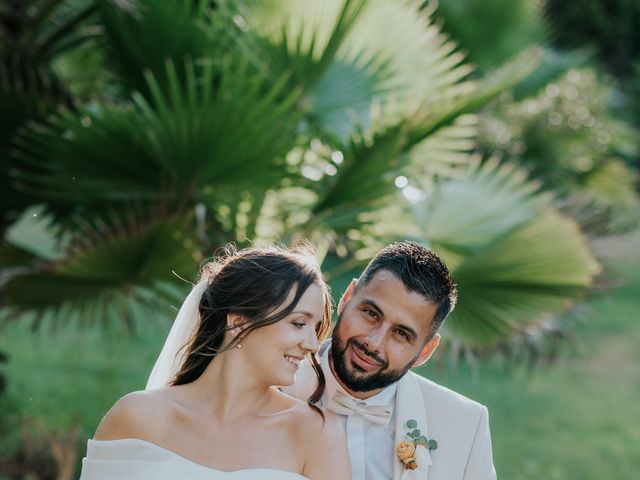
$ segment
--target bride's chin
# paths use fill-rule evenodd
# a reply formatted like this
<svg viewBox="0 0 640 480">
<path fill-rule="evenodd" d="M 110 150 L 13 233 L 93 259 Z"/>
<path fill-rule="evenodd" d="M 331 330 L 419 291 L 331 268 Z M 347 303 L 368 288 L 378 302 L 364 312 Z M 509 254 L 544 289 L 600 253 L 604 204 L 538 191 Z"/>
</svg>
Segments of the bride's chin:
<svg viewBox="0 0 640 480">
<path fill-rule="evenodd" d="M 291 376 L 290 378 L 283 377 L 280 381 L 278 385 L 283 387 L 287 387 L 293 385 L 295 381 L 295 376 Z"/>
</svg>

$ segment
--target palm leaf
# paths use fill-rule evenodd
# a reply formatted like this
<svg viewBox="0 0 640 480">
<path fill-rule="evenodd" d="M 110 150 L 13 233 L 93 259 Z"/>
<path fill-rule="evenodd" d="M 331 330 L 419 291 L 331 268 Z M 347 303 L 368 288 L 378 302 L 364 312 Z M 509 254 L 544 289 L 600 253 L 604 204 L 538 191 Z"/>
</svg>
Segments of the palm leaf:
<svg viewBox="0 0 640 480">
<path fill-rule="evenodd" d="M 466 114 L 458 117 L 451 126 L 444 127 L 417 144 L 409 151 L 409 165 L 406 171 L 406 176 L 413 179 L 441 177 L 451 177 L 457 175 L 460 169 L 469 163 L 469 155 L 476 147 L 479 118 L 473 114 Z"/>
<path fill-rule="evenodd" d="M 446 180 L 433 184 L 427 180 L 421 187 L 427 192 L 425 200 L 411 205 L 414 217 L 423 238 L 441 252 L 445 252 L 449 264 L 457 264 L 456 258 L 482 250 L 498 238 L 536 218 L 548 202 L 548 198 L 538 193 L 539 184 L 528 181 L 526 173 L 514 164 L 500 164 L 497 159 L 491 159 L 482 163 L 478 157 L 473 157 L 469 162 L 468 167 L 455 178 Z"/>
<path fill-rule="evenodd" d="M 292 71 L 292 84 L 302 86 L 306 95 L 301 105 L 308 121 L 319 130 L 346 139 L 354 130 L 354 121 L 365 128 L 370 125 L 370 105 L 376 98 L 384 103 L 393 98 L 416 104 L 436 98 L 447 98 L 468 90 L 468 86 L 460 82 L 472 69 L 462 64 L 463 56 L 455 51 L 456 45 L 445 37 L 431 19 L 433 9 L 421 10 L 421 2 L 413 1 L 386 2 L 382 1 L 309 1 L 254 2 L 244 12 L 249 27 L 263 40 L 256 49 L 273 72 Z"/>
<path fill-rule="evenodd" d="M 28 121 L 39 121 L 60 107 L 68 107 L 73 103 L 64 82 L 53 69 L 51 63 L 52 58 L 70 45 L 80 45 L 91 35 L 84 31 L 87 26 L 87 21 L 93 14 L 95 9 L 92 2 L 81 0 L 54 0 L 46 2 L 12 2 L 2 7 L 0 18 L 0 129 L 0 189 L 4 209 L 0 232 L 4 233 L 9 222 L 15 219 L 23 209 L 36 202 L 34 197 L 15 189 L 11 176 L 15 163 L 8 153 L 12 147 L 12 139 L 18 129 Z"/>
<path fill-rule="evenodd" d="M 544 20 L 543 4 L 526 0 L 516 0 L 509 2 L 498 0 L 449 0 L 440 3 L 436 15 L 444 19 L 444 29 L 456 39 L 468 54 L 470 61 L 485 70 L 496 66 L 533 44 L 544 44 L 550 38 L 550 32 Z"/>
<path fill-rule="evenodd" d="M 476 84 L 471 92 L 443 100 L 439 103 L 424 103 L 412 112 L 406 112 L 407 105 L 386 105 L 375 115 L 372 127 L 367 131 L 361 130 L 352 136 L 350 144 L 341 149 L 344 160 L 339 166 L 335 175 L 320 185 L 321 196 L 313 211 L 320 221 L 331 223 L 330 217 L 337 216 L 343 217 L 343 221 L 355 221 L 355 212 L 374 208 L 384 202 L 397 190 L 393 180 L 401 174 L 411 158 L 408 154 L 412 149 L 437 133 L 455 123 L 458 118 L 477 109 L 530 71 L 535 64 L 536 56 L 527 55 L 519 57 Z M 452 147 L 458 150 L 460 144 L 456 142 Z"/>
<path fill-rule="evenodd" d="M 149 71 L 158 78 L 164 78 L 165 65 L 168 60 L 180 68 L 179 75 L 183 75 L 182 67 L 186 58 L 200 59 L 209 56 L 217 57 L 224 52 L 225 42 L 224 30 L 218 27 L 221 24 L 230 24 L 230 17 L 227 13 L 227 2 L 222 2 L 212 13 L 211 8 L 212 2 L 205 0 L 190 1 L 170 0 L 159 2 L 147 0 L 137 0 L 131 1 L 99 0 L 100 16 L 105 32 L 105 44 L 109 62 L 129 90 L 135 90 L 147 95 L 149 86 L 145 78 L 145 72 Z"/>
<path fill-rule="evenodd" d="M 428 192 L 425 199 L 412 207 L 423 239 L 443 257 L 454 273 L 459 289 L 458 306 L 446 324 L 447 331 L 464 344 L 481 347 L 490 346 L 532 325 L 566 306 L 590 285 L 598 267 L 575 223 L 561 216 L 552 208 L 548 197 L 538 193 L 538 185 L 527 182 L 525 172 L 509 164 L 501 165 L 494 160 L 479 163 L 477 158 L 460 178 L 438 184 Z"/>
<path fill-rule="evenodd" d="M 292 111 L 297 92 L 283 92 L 285 80 L 271 86 L 266 85 L 262 78 L 249 72 L 248 64 L 226 61 L 218 72 L 209 62 L 198 66 L 186 61 L 186 78 L 182 83 L 172 63 L 166 65 L 164 80 L 158 81 L 155 75 L 148 73 L 151 102 L 134 93 L 135 106 L 96 108 L 79 113 L 70 112 L 51 119 L 48 123 L 31 126 L 17 140 L 16 157 L 24 167 L 16 173 L 16 178 L 25 188 L 53 201 L 67 205 L 83 205 L 84 210 L 109 207 L 118 202 L 138 201 L 179 205 L 191 198 L 209 202 L 211 195 L 218 188 L 235 188 L 269 184 L 279 171 L 278 161 L 291 146 L 297 121 Z M 218 85 L 214 86 L 213 75 L 221 76 Z M 169 85 L 168 93 L 159 87 L 160 83 Z"/>
<path fill-rule="evenodd" d="M 10 212 L 15 216 L 26 207 L 35 202 L 34 196 L 16 190 L 11 174 L 15 166 L 15 160 L 9 155 L 13 145 L 14 136 L 20 127 L 28 121 L 36 121 L 44 118 L 60 107 L 70 106 L 71 101 L 70 97 L 56 75 L 46 68 L 29 63 L 25 63 L 17 57 L 7 58 L 0 59 L 0 165 L 2 172 L 0 176 L 0 195 L 4 209 L 3 218 Z M 0 230 L 4 231 L 6 227 L 4 219 Z"/>
<path fill-rule="evenodd" d="M 15 314 L 35 313 L 40 319 L 44 315 L 55 314 L 61 321 L 65 315 L 80 315 L 97 320 L 105 316 L 110 302 L 115 302 L 119 311 L 126 312 L 130 303 L 142 303 L 151 290 L 163 296 L 172 290 L 162 285 L 181 283 L 173 272 L 185 278 L 193 278 L 201 254 L 189 232 L 190 217 L 157 219 L 146 223 L 141 223 L 135 219 L 125 228 L 102 231 L 83 230 L 81 244 L 76 245 L 66 258 L 55 262 L 41 262 L 33 268 L 12 275 L 2 287 L 1 293 L 4 307 Z"/>
<path fill-rule="evenodd" d="M 5 241 L 0 244 L 0 264 L 3 268 L 28 267 L 38 263 L 42 259 L 30 251 L 24 248 L 12 244 Z"/>
<path fill-rule="evenodd" d="M 44 66 L 56 55 L 68 48 L 79 45 L 96 34 L 93 24 L 93 16 L 97 9 L 94 0 L 50 0 L 46 2 L 13 2 L 9 5 L 4 6 L 0 16 L 0 36 L 3 40 L 0 44 L 0 51 L 5 58 L 9 56 L 40 66 Z"/>
<path fill-rule="evenodd" d="M 544 320 L 552 313 L 565 309 L 582 293 L 586 292 L 599 268 L 575 222 L 559 215 L 550 208 L 536 219 L 499 240 L 481 252 L 464 259 L 453 272 L 458 282 L 460 302 L 447 322 L 446 330 L 465 343 L 475 346 L 491 346 L 513 334 Z"/>
<path fill-rule="evenodd" d="M 303 87 L 305 91 L 309 91 L 329 69 L 339 49 L 360 15 L 367 0 L 345 0 L 324 2 L 309 0 L 298 2 L 294 0 L 246 2 L 240 12 L 246 29 L 253 34 L 242 40 L 246 48 L 259 48 L 253 55 L 265 61 L 267 69 L 275 78 L 279 78 L 285 72 L 291 72 L 292 83 Z"/>
</svg>

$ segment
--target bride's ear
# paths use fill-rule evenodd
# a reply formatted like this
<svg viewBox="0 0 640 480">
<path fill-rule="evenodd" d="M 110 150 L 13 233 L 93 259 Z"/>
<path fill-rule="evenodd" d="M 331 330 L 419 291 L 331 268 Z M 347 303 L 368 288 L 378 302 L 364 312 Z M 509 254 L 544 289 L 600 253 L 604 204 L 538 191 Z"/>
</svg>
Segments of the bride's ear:
<svg viewBox="0 0 640 480">
<path fill-rule="evenodd" d="M 231 312 L 227 314 L 227 326 L 229 330 L 236 330 L 240 329 L 241 331 L 246 321 L 246 317 L 237 313 Z"/>
</svg>

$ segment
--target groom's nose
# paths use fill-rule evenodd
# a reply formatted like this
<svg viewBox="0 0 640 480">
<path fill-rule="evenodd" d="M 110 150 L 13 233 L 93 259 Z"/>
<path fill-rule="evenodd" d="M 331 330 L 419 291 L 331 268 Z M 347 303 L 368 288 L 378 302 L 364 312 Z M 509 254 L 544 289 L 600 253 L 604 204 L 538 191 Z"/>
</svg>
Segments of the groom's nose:
<svg viewBox="0 0 640 480">
<path fill-rule="evenodd" d="M 378 352 L 382 350 L 386 334 L 386 331 L 382 328 L 374 328 L 368 332 L 368 334 L 364 337 L 364 341 L 365 345 L 370 351 L 374 352 Z"/>
</svg>

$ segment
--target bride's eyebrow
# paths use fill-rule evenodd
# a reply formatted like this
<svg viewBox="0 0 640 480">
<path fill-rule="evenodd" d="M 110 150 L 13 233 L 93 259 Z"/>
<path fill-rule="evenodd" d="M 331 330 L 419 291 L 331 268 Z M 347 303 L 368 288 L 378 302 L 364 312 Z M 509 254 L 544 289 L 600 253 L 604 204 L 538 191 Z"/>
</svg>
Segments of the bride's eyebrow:
<svg viewBox="0 0 640 480">
<path fill-rule="evenodd" d="M 303 310 L 295 310 L 290 313 L 290 315 L 302 315 L 310 319 L 312 319 L 313 318 L 313 314 L 307 311 Z"/>
</svg>

